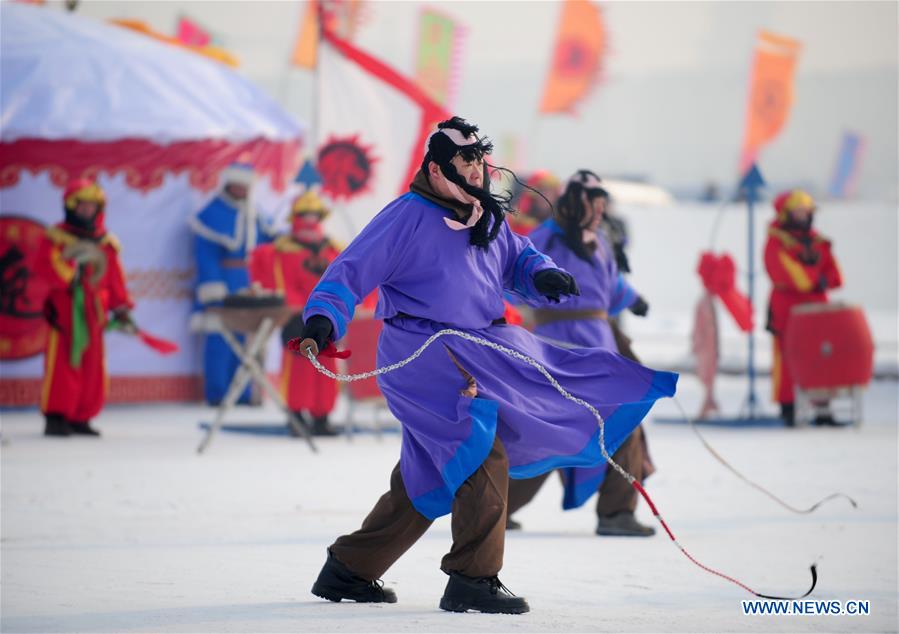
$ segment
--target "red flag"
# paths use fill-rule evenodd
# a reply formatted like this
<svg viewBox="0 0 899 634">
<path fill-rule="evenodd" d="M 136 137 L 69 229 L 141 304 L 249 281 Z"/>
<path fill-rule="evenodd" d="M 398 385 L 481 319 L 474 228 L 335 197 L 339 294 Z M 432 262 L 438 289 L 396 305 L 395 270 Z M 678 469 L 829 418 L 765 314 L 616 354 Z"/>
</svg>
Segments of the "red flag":
<svg viewBox="0 0 899 634">
<path fill-rule="evenodd" d="M 204 47 L 210 44 L 212 38 L 208 31 L 204 29 L 195 22 L 185 17 L 181 17 L 178 22 L 176 38 L 183 44 L 190 46 Z"/>
</svg>

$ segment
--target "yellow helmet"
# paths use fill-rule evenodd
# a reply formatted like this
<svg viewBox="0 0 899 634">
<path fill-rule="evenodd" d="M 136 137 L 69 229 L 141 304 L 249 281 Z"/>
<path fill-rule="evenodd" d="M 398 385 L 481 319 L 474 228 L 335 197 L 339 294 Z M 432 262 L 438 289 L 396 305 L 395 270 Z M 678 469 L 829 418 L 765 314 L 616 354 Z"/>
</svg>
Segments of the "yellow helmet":
<svg viewBox="0 0 899 634">
<path fill-rule="evenodd" d="M 70 182 L 64 191 L 63 198 L 65 208 L 71 211 L 75 209 L 79 202 L 94 202 L 98 204 L 102 210 L 105 205 L 106 200 L 104 190 L 92 180 L 88 179 L 78 179 Z"/>
<path fill-rule="evenodd" d="M 805 208 L 815 211 L 817 207 L 814 199 L 810 194 L 803 190 L 799 189 L 784 191 L 774 199 L 773 204 L 779 220 L 783 221 L 791 211 L 798 209 Z"/>
<path fill-rule="evenodd" d="M 292 204 L 291 211 L 291 218 L 305 214 L 315 214 L 322 220 L 329 215 L 330 210 L 324 203 L 315 191 L 310 189 L 295 198 Z"/>
</svg>

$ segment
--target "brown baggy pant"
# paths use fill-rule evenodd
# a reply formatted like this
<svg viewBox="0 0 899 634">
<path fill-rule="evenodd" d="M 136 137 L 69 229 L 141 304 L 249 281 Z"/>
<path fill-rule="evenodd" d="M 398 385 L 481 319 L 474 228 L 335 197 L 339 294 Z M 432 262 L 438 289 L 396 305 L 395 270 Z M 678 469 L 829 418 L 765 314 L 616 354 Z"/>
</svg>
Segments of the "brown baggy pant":
<svg viewBox="0 0 899 634">
<path fill-rule="evenodd" d="M 623 511 L 634 512 L 638 501 L 638 493 L 619 473 L 610 467 L 600 487 L 596 510 L 598 516 L 607 516 Z M 647 459 L 642 427 L 638 426 L 625 442 L 612 456 L 615 461 L 640 482 L 653 471 Z M 523 480 L 509 480 L 508 511 L 510 516 L 531 501 L 551 474 L 547 473 L 537 477 Z"/>
<path fill-rule="evenodd" d="M 451 551 L 442 558 L 441 569 L 446 572 L 457 572 L 470 577 L 488 577 L 497 575 L 502 566 L 504 547 L 509 468 L 507 455 L 500 439 L 496 438 L 490 453 L 484 462 L 459 488 L 453 501 L 451 526 L 453 541 Z M 339 537 L 330 548 L 331 553 L 354 573 L 367 580 L 379 579 L 426 531 L 432 522 L 417 511 L 408 499 L 398 463 L 391 475 L 390 490 L 382 496 L 356 532 Z"/>
</svg>

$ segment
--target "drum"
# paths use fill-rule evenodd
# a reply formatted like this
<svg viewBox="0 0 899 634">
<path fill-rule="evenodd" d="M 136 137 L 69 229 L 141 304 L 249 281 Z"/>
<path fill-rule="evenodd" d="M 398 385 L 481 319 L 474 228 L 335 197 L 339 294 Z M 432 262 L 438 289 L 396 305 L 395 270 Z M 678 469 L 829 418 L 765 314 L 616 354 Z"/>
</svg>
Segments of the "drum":
<svg viewBox="0 0 899 634">
<path fill-rule="evenodd" d="M 354 353 L 346 360 L 347 373 L 361 373 L 370 371 L 377 367 L 376 358 L 379 338 L 382 328 L 382 321 L 372 318 L 358 317 L 349 323 L 342 347 L 350 350 Z M 357 401 L 382 397 L 376 378 L 372 377 L 366 379 L 350 382 L 345 385 L 350 398 Z"/>
<path fill-rule="evenodd" d="M 829 389 L 867 385 L 872 378 L 874 345 L 868 324 L 861 308 L 840 303 L 810 303 L 795 306 L 791 312 L 785 335 L 785 356 L 797 387 L 806 390 Z"/>
</svg>

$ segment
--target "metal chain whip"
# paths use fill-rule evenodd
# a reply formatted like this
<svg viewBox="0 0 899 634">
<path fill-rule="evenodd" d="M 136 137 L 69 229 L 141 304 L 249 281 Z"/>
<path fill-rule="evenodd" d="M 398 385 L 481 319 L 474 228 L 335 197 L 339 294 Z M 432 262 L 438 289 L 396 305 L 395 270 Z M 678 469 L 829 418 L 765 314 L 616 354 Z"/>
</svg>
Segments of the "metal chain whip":
<svg viewBox="0 0 899 634">
<path fill-rule="evenodd" d="M 318 360 L 312 350 L 306 350 L 305 355 L 319 372 L 334 380 L 342 382 L 352 382 L 375 377 L 395 371 L 415 361 L 431 345 L 438 339 L 445 336 L 454 336 L 503 353 L 530 365 L 543 375 L 552 386 L 566 399 L 582 406 L 591 412 L 598 421 L 600 433 L 599 438 L 600 450 L 605 461 L 611 466 L 644 498 L 654 515 L 675 545 L 690 561 L 705 571 L 724 579 L 761 598 L 784 600 L 800 599 L 809 595 L 815 588 L 817 581 L 816 563 L 811 565 L 812 584 L 808 591 L 798 597 L 788 597 L 762 594 L 758 592 L 736 579 L 703 564 L 693 557 L 675 537 L 651 498 L 637 479 L 614 461 L 607 451 L 604 440 L 605 422 L 599 412 L 589 403 L 571 394 L 536 360 L 518 351 L 460 330 L 448 328 L 436 332 L 427 339 L 419 348 L 406 358 L 395 363 L 366 372 L 355 374 L 343 374 L 335 373 L 324 367 Z"/>
</svg>

